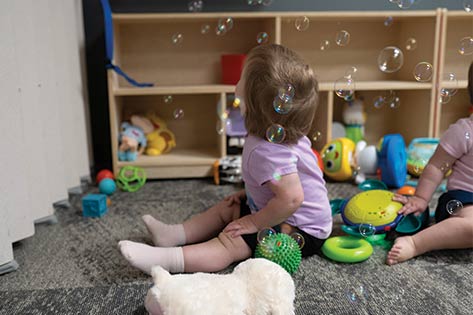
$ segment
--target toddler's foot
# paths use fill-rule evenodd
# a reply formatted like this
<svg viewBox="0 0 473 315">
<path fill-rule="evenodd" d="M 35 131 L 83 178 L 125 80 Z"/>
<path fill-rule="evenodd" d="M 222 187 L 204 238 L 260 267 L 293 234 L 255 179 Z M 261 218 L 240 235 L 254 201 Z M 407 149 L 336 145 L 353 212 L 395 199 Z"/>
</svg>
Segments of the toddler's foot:
<svg viewBox="0 0 473 315">
<path fill-rule="evenodd" d="M 182 224 L 178 224 L 172 225 L 166 224 L 156 219 L 150 215 L 144 215 L 142 218 L 145 224 L 148 231 L 151 235 L 153 243 L 157 246 L 164 247 L 169 247 L 183 245 L 185 244 L 186 240 L 184 228 Z"/>
<path fill-rule="evenodd" d="M 133 266 L 148 274 L 151 274 L 151 268 L 156 265 L 159 265 L 170 272 L 179 273 L 184 271 L 184 259 L 182 247 L 163 248 L 150 246 L 145 244 L 128 241 L 120 241 L 118 245 L 122 254 L 132 266 Z"/>
<path fill-rule="evenodd" d="M 407 260 L 413 258 L 416 254 L 416 249 L 415 244 L 411 236 L 403 236 L 405 237 L 400 237 L 395 240 L 394 244 L 389 252 L 388 251 L 386 262 L 389 265 L 393 265 Z"/>
</svg>

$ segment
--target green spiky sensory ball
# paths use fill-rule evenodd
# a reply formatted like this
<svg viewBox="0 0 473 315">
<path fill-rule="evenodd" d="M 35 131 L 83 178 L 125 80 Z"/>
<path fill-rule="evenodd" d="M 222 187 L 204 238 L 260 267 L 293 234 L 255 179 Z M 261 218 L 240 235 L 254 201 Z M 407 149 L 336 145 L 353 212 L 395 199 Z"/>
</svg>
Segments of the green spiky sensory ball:
<svg viewBox="0 0 473 315">
<path fill-rule="evenodd" d="M 141 168 L 136 166 L 124 166 L 120 171 L 116 179 L 117 186 L 121 189 L 128 192 L 134 192 L 141 188 L 145 184 L 146 180 L 146 175 L 145 170 Z"/>
<path fill-rule="evenodd" d="M 255 253 L 255 258 L 265 258 L 280 265 L 292 275 L 297 270 L 300 264 L 302 256 L 301 255 L 301 251 L 298 243 L 290 236 L 286 234 L 280 233 L 267 236 L 257 245 Z"/>
</svg>

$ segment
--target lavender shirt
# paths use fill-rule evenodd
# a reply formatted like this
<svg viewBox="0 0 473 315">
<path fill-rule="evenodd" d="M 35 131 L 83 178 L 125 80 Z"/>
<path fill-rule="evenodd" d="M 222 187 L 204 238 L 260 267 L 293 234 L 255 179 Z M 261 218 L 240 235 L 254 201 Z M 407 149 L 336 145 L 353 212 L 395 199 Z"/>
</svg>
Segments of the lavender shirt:
<svg viewBox="0 0 473 315">
<path fill-rule="evenodd" d="M 452 167 L 452 172 L 447 181 L 447 190 L 463 190 L 473 192 L 473 118 L 464 118 L 449 126 L 441 138 L 440 144 L 446 152 L 457 159 Z"/>
<path fill-rule="evenodd" d="M 264 207 L 274 195 L 269 186 L 264 184 L 270 181 L 276 181 L 278 177 L 293 173 L 298 173 L 304 193 L 304 200 L 301 206 L 285 222 L 319 239 L 327 239 L 332 231 L 332 216 L 323 174 L 318 165 L 314 154 L 311 149 L 311 143 L 307 137 L 303 137 L 294 145 L 273 144 L 263 139 L 248 135 L 244 144 L 242 160 L 242 173 L 249 207 L 253 213 Z"/>
</svg>

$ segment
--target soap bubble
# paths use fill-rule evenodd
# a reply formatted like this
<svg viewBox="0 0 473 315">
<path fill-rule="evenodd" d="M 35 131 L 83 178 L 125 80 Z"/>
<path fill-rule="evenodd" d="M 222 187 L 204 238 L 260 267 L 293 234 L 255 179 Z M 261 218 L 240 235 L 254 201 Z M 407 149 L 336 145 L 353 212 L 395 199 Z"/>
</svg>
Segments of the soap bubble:
<svg viewBox="0 0 473 315">
<path fill-rule="evenodd" d="M 247 3 L 248 5 L 253 6 L 260 4 L 258 2 L 260 1 L 256 0 L 248 0 Z"/>
<path fill-rule="evenodd" d="M 402 50 L 397 47 L 393 46 L 388 46 L 381 50 L 378 56 L 377 60 L 379 69 L 383 72 L 388 73 L 392 73 L 398 71 L 402 66 L 404 61 L 403 54 Z"/>
<path fill-rule="evenodd" d="M 173 96 L 171 95 L 165 95 L 164 97 L 163 95 L 163 100 L 165 104 L 171 104 L 173 101 Z"/>
<path fill-rule="evenodd" d="M 273 101 L 273 107 L 275 111 L 279 114 L 286 114 L 291 110 L 293 105 L 292 100 L 293 99 L 286 101 L 282 100 L 280 97 L 276 96 Z"/>
<path fill-rule="evenodd" d="M 397 3 L 399 8 L 403 9 L 407 9 L 411 7 L 415 2 L 415 0 L 398 0 Z"/>
<path fill-rule="evenodd" d="M 445 81 L 447 81 L 449 86 L 448 88 L 442 88 L 440 91 L 440 96 L 454 96 L 457 92 L 458 84 L 458 80 L 456 79 L 456 75 L 453 73 L 448 73 L 446 76 Z"/>
<path fill-rule="evenodd" d="M 268 6 L 272 4 L 273 0 L 263 0 L 262 3 L 264 6 Z"/>
<path fill-rule="evenodd" d="M 183 40 L 183 35 L 180 33 L 175 33 L 174 35 L 173 33 L 171 40 L 172 44 L 177 45 L 178 45 L 182 44 Z"/>
<path fill-rule="evenodd" d="M 295 89 L 293 85 L 289 83 L 288 83 L 283 86 L 281 86 L 278 90 L 278 96 L 282 101 L 287 102 L 291 102 L 294 97 L 295 93 Z"/>
<path fill-rule="evenodd" d="M 446 207 L 446 211 L 451 215 L 455 215 L 456 213 L 457 212 L 463 208 L 463 205 L 461 201 L 457 200 L 451 200 L 447 203 Z"/>
<path fill-rule="evenodd" d="M 210 25 L 206 24 L 205 24 L 201 26 L 201 34 L 208 34 L 210 30 Z"/>
<path fill-rule="evenodd" d="M 384 26 L 389 27 L 393 24 L 393 17 L 391 16 L 389 16 L 385 18 L 384 22 Z"/>
<path fill-rule="evenodd" d="M 335 43 L 339 46 L 345 46 L 349 44 L 350 40 L 350 33 L 347 31 L 345 30 L 341 30 L 337 32 L 335 38 Z"/>
<path fill-rule="evenodd" d="M 257 34 L 256 40 L 259 45 L 264 44 L 268 42 L 269 36 L 266 32 L 261 32 Z"/>
<path fill-rule="evenodd" d="M 326 40 L 322 40 L 320 44 L 320 50 L 322 51 L 326 50 L 330 48 L 330 41 L 325 39 Z"/>
<path fill-rule="evenodd" d="M 182 119 L 184 116 L 184 111 L 185 110 L 177 108 L 179 109 L 175 109 L 173 113 L 173 117 L 176 119 Z"/>
<path fill-rule="evenodd" d="M 395 94 L 394 94 L 392 98 L 387 102 L 388 106 L 392 109 L 395 109 L 400 107 L 400 97 Z"/>
<path fill-rule="evenodd" d="M 277 124 L 272 124 L 274 125 L 269 126 L 266 131 L 266 137 L 269 142 L 274 143 L 281 143 L 284 141 L 286 134 L 285 130 L 281 125 Z"/>
<path fill-rule="evenodd" d="M 439 101 L 441 104 L 445 104 L 449 102 L 451 99 L 451 95 L 447 94 L 445 95 L 440 95 L 439 97 Z"/>
<path fill-rule="evenodd" d="M 355 88 L 355 81 L 350 77 L 344 77 L 335 81 L 334 86 L 334 88 L 336 95 L 343 99 L 347 100 L 354 96 Z"/>
<path fill-rule="evenodd" d="M 257 239 L 258 243 L 261 243 L 265 237 L 273 235 L 277 234 L 276 233 L 276 231 L 274 229 L 270 228 L 265 228 L 261 230 L 257 233 Z"/>
<path fill-rule="evenodd" d="M 440 167 L 440 169 L 443 173 L 447 173 L 450 169 L 451 166 L 449 162 L 443 162 Z"/>
<path fill-rule="evenodd" d="M 274 181 L 280 181 L 282 176 L 281 175 L 280 173 L 276 171 L 276 172 L 273 173 L 272 177 Z"/>
<path fill-rule="evenodd" d="M 368 237 L 374 235 L 376 231 L 376 228 L 371 224 L 367 223 L 363 223 L 358 226 L 359 233 L 364 237 Z"/>
<path fill-rule="evenodd" d="M 406 50 L 411 51 L 415 50 L 417 47 L 417 40 L 414 38 L 409 38 L 406 42 Z"/>
<path fill-rule="evenodd" d="M 463 7 L 466 12 L 471 12 L 473 9 L 473 0 L 463 0 Z"/>
<path fill-rule="evenodd" d="M 218 119 L 216 125 L 216 131 L 218 135 L 222 135 L 225 132 L 226 120 Z"/>
<path fill-rule="evenodd" d="M 295 21 L 295 26 L 298 31 L 306 31 L 309 27 L 310 23 L 310 19 L 306 16 L 301 16 L 303 17 L 298 17 Z"/>
<path fill-rule="evenodd" d="M 431 64 L 427 62 L 419 62 L 415 67 L 413 73 L 415 79 L 420 82 L 426 82 L 430 80 L 431 80 L 433 72 L 433 68 Z"/>
<path fill-rule="evenodd" d="M 381 95 L 375 96 L 373 100 L 373 104 L 376 109 L 379 109 L 386 105 L 390 107 L 390 108 L 394 108 L 399 107 L 400 103 L 400 99 L 399 98 L 394 91 L 390 90 L 391 91 L 386 91 Z"/>
<path fill-rule="evenodd" d="M 191 12 L 201 12 L 203 8 L 203 1 L 201 0 L 197 0 L 199 1 L 190 1 L 188 4 L 188 10 Z"/>
<path fill-rule="evenodd" d="M 322 137 L 322 132 L 318 131 L 315 131 L 312 136 L 312 140 L 315 142 L 321 139 Z"/>
<path fill-rule="evenodd" d="M 358 70 L 357 67 L 353 66 L 352 66 L 350 67 L 349 67 L 345 73 L 345 77 L 352 78 L 354 78 Z"/>
<path fill-rule="evenodd" d="M 233 18 L 229 17 L 225 17 L 227 18 L 220 18 L 217 24 L 216 30 L 216 34 L 220 36 L 225 34 L 233 28 L 233 23 L 234 25 Z"/>
<path fill-rule="evenodd" d="M 382 108 L 385 104 L 385 97 L 380 95 L 376 96 L 375 96 L 373 100 L 373 104 L 376 109 L 378 109 Z"/>
<path fill-rule="evenodd" d="M 357 287 L 349 290 L 347 291 L 347 295 L 349 302 L 354 304 L 363 303 L 366 301 L 367 297 L 367 293 L 364 287 L 360 285 L 360 286 Z"/>
<path fill-rule="evenodd" d="M 469 55 L 473 53 L 473 38 L 471 37 L 465 37 L 461 39 L 460 42 L 459 46 L 458 51 L 461 55 Z"/>
<path fill-rule="evenodd" d="M 303 248 L 305 244 L 305 240 L 303 236 L 299 233 L 295 232 L 296 233 L 292 233 L 290 236 L 294 239 L 301 249 Z"/>
<path fill-rule="evenodd" d="M 470 140 L 470 134 L 467 130 L 467 132 L 465 132 L 465 138 L 468 140 Z"/>
</svg>

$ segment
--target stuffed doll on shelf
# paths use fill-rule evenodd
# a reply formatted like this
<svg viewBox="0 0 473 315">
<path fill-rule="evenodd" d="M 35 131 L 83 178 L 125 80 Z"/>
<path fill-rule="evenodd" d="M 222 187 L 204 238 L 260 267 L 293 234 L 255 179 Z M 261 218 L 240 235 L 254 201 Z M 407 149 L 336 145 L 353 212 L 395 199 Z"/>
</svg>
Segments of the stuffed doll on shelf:
<svg viewBox="0 0 473 315">
<path fill-rule="evenodd" d="M 123 122 L 121 125 L 121 130 L 118 141 L 119 141 L 118 159 L 121 161 L 136 161 L 138 154 L 141 154 L 146 146 L 147 143 L 145 135 L 142 129 L 138 126 L 134 126 L 128 122 Z"/>
<path fill-rule="evenodd" d="M 156 156 L 161 154 L 166 153 L 176 146 L 175 136 L 167 127 L 165 121 L 153 113 L 150 113 L 145 116 L 135 115 L 134 114 L 131 118 L 133 125 L 138 126 L 143 130 L 146 135 L 147 145 L 145 152 L 147 155 Z"/>
</svg>

